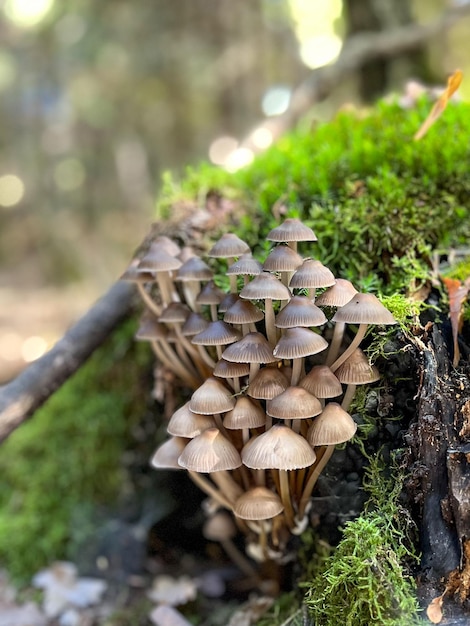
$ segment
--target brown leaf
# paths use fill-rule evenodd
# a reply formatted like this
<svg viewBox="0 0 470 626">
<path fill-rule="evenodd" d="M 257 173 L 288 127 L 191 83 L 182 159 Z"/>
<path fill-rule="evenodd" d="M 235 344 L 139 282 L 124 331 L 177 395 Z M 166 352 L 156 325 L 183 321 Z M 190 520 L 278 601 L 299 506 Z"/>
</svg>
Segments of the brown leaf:
<svg viewBox="0 0 470 626">
<path fill-rule="evenodd" d="M 428 618 L 432 623 L 436 624 L 440 623 L 443 617 L 442 608 L 444 594 L 440 596 L 435 598 L 434 598 L 428 606 L 426 610 L 426 614 Z"/>
<path fill-rule="evenodd" d="M 449 99 L 456 91 L 460 85 L 464 74 L 459 70 L 457 70 L 449 77 L 446 89 L 436 102 L 428 116 L 414 136 L 414 140 L 419 140 L 424 136 L 437 119 L 441 116 L 447 105 Z"/>
</svg>

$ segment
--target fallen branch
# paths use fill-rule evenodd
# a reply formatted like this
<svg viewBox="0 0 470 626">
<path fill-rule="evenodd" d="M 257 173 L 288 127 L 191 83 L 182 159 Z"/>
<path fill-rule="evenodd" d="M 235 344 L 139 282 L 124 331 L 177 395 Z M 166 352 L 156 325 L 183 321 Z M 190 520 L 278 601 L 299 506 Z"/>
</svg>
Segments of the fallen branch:
<svg viewBox="0 0 470 626">
<path fill-rule="evenodd" d="M 464 17 L 470 15 L 470 2 L 449 9 L 429 24 L 412 24 L 377 33 L 366 32 L 353 36 L 346 40 L 337 62 L 313 70 L 306 80 L 296 87 L 293 91 L 289 107 L 284 114 L 264 119 L 256 126 L 256 130 L 263 128 L 270 131 L 273 141 L 294 127 L 299 120 L 314 104 L 325 100 L 344 79 L 360 69 L 366 63 L 374 59 L 392 57 L 417 48 L 433 37 L 442 33 Z M 254 154 L 262 151 L 253 140 L 253 135 L 249 135 L 242 143 L 243 147 L 249 148 Z"/>
<path fill-rule="evenodd" d="M 34 362 L 13 380 L 0 388 L 0 442 L 4 440 L 57 390 L 86 360 L 96 348 L 100 346 L 110 333 L 131 311 L 135 287 L 131 283 L 117 282 L 109 290 L 55 345 L 50 351 Z"/>
</svg>

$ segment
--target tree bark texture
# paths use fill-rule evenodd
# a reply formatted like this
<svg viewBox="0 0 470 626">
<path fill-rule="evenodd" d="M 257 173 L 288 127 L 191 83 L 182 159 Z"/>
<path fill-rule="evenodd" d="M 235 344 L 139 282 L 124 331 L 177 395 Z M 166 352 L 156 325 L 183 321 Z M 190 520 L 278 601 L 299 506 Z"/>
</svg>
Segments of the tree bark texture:
<svg viewBox="0 0 470 626">
<path fill-rule="evenodd" d="M 417 420 L 411 427 L 408 440 L 410 444 L 409 475 L 407 482 L 407 490 L 417 508 L 414 513 L 418 518 L 422 558 L 418 577 L 420 598 L 426 607 L 432 599 L 444 594 L 444 625 L 469 623 L 470 569 L 470 385 L 468 377 L 468 363 L 454 370 L 444 334 L 437 325 L 433 325 L 415 342 L 419 351 L 421 375 L 417 411 Z M 466 622 L 459 621 L 465 617 Z"/>
</svg>

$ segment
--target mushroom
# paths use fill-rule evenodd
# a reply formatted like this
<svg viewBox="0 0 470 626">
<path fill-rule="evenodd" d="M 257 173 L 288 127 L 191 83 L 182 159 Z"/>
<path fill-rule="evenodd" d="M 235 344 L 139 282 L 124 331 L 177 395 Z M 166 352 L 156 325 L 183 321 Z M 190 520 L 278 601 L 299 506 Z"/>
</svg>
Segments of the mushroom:
<svg viewBox="0 0 470 626">
<path fill-rule="evenodd" d="M 274 315 L 273 300 L 283 301 L 291 299 L 291 294 L 288 288 L 284 285 L 274 276 L 264 271 L 256 276 L 251 282 L 244 286 L 239 294 L 241 298 L 253 300 L 264 300 L 265 306 L 265 322 L 267 338 L 272 347 L 276 344 L 277 338 Z"/>
<path fill-rule="evenodd" d="M 300 421 L 320 414 L 323 408 L 319 400 L 303 388 L 295 386 L 291 386 L 273 399 L 267 401 L 266 413 L 273 418 L 285 420 L 286 425 L 290 425 L 290 420 L 293 420 L 292 427 L 295 433 L 300 431 Z"/>
<path fill-rule="evenodd" d="M 226 274 L 229 276 L 233 275 L 237 276 L 239 275 L 243 276 L 244 284 L 249 283 L 249 276 L 254 276 L 259 274 L 263 270 L 261 263 L 255 259 L 250 252 L 244 254 L 236 261 L 228 267 Z"/>
<path fill-rule="evenodd" d="M 215 346 L 218 359 L 220 359 L 222 355 L 222 347 L 238 341 L 241 337 L 240 333 L 224 321 L 219 320 L 212 322 L 202 331 L 192 337 L 192 343 L 196 345 L 211 346 Z"/>
<path fill-rule="evenodd" d="M 192 412 L 189 408 L 189 400 L 173 414 L 170 419 L 167 426 L 167 432 L 171 435 L 188 439 L 191 439 L 200 434 L 208 428 L 216 427 L 215 419 L 212 416 L 199 414 Z"/>
<path fill-rule="evenodd" d="M 308 296 L 311 300 L 315 300 L 316 289 L 319 288 L 332 286 L 335 282 L 335 278 L 331 271 L 318 260 L 308 259 L 304 260 L 302 266 L 297 269 L 290 280 L 289 289 L 308 289 Z"/>
<path fill-rule="evenodd" d="M 289 386 L 289 381 L 281 370 L 276 367 L 269 366 L 260 369 L 250 382 L 248 386 L 247 393 L 250 396 L 256 399 L 268 400 L 273 398 L 281 393 Z"/>
<path fill-rule="evenodd" d="M 281 244 L 275 247 L 268 255 L 263 265 L 263 271 L 276 272 L 281 275 L 281 282 L 287 287 L 294 271 L 303 263 L 302 257 L 289 246 Z"/>
<path fill-rule="evenodd" d="M 295 328 L 289 328 L 285 330 L 283 335 L 273 350 L 273 355 L 280 359 L 292 359 L 292 370 L 291 385 L 297 385 L 301 375 L 304 359 L 304 357 L 316 354 L 324 350 L 328 347 L 327 341 L 320 335 L 306 328 L 299 327 Z"/>
<path fill-rule="evenodd" d="M 250 332 L 240 340 L 228 346 L 221 355 L 224 359 L 231 362 L 246 363 L 250 363 L 250 369 L 249 382 L 252 381 L 259 368 L 260 364 L 272 363 L 277 360 L 273 355 L 272 350 L 264 335 L 258 332 Z"/>
<path fill-rule="evenodd" d="M 174 280 L 182 283 L 184 298 L 185 301 L 192 311 L 200 312 L 200 304 L 196 302 L 196 298 L 201 290 L 201 282 L 211 280 L 213 275 L 212 271 L 203 260 L 196 256 L 190 258 L 179 268 Z"/>
<path fill-rule="evenodd" d="M 320 399 L 333 398 L 339 396 L 343 393 L 343 390 L 340 382 L 327 365 L 322 364 L 313 366 L 309 373 L 305 377 L 300 380 L 299 385 Z"/>
<path fill-rule="evenodd" d="M 270 231 L 266 237 L 267 240 L 279 243 L 283 242 L 288 244 L 294 251 L 297 251 L 297 243 L 300 241 L 317 241 L 317 238 L 313 230 L 304 224 L 297 218 L 286 218 L 284 222 Z"/>
<path fill-rule="evenodd" d="M 235 261 L 235 259 L 246 253 L 250 252 L 249 246 L 236 235 L 231 233 L 225 233 L 211 249 L 208 254 L 209 257 L 226 259 L 229 266 Z M 230 288 L 231 293 L 237 293 L 237 278 L 236 274 L 229 274 Z"/>
<path fill-rule="evenodd" d="M 180 268 L 182 264 L 180 260 L 170 254 L 160 247 L 151 247 L 147 253 L 141 259 L 137 267 L 137 272 L 142 272 L 146 274 L 150 273 L 155 274 L 163 303 L 166 307 L 172 300 L 177 301 L 178 299 L 173 283 L 172 272 Z"/>
<path fill-rule="evenodd" d="M 224 427 L 229 430 L 242 430 L 242 434 L 243 444 L 246 444 L 249 439 L 250 435 L 249 429 L 261 427 L 265 425 L 266 417 L 265 411 L 260 404 L 246 396 L 240 395 L 237 399 L 234 408 L 226 413 L 223 420 Z"/>
<path fill-rule="evenodd" d="M 380 377 L 378 369 L 374 366 L 370 364 L 364 353 L 360 348 L 356 348 L 348 358 L 338 368 L 335 373 L 339 381 L 347 386 L 341 405 L 344 410 L 347 411 L 354 396 L 357 385 L 367 384 L 378 381 Z"/>
<path fill-rule="evenodd" d="M 238 299 L 232 306 L 228 308 L 224 315 L 224 321 L 228 323 L 241 326 L 243 334 L 247 334 L 249 332 L 256 332 L 257 330 L 255 324 L 264 319 L 264 313 L 249 301 Z"/>
<path fill-rule="evenodd" d="M 391 312 L 382 305 L 376 296 L 372 294 L 357 293 L 350 301 L 338 310 L 333 318 L 333 322 L 342 322 L 350 324 L 358 324 L 358 329 L 353 340 L 347 349 L 329 366 L 334 373 L 338 368 L 352 353 L 357 348 L 364 337 L 369 324 L 388 325 L 397 323 Z"/>
<path fill-rule="evenodd" d="M 214 376 L 226 379 L 231 386 L 236 394 L 240 393 L 241 388 L 240 385 L 240 378 L 248 376 L 251 367 L 246 363 L 229 362 L 222 358 L 217 362 L 213 371 Z"/>
</svg>

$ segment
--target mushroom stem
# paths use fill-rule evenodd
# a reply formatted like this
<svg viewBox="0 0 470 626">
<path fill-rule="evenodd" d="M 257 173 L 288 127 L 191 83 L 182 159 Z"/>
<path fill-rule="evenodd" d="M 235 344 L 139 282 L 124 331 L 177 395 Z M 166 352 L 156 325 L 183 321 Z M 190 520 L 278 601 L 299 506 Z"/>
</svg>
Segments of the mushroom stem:
<svg viewBox="0 0 470 626">
<path fill-rule="evenodd" d="M 287 524 L 291 529 L 294 525 L 294 512 L 292 506 L 290 495 L 288 470 L 279 470 L 279 479 L 280 493 L 279 493 L 282 503 L 284 506 L 284 513 L 286 520 Z"/>
<path fill-rule="evenodd" d="M 307 505 L 314 487 L 320 475 L 334 451 L 336 445 L 329 445 L 324 447 L 324 451 L 323 454 L 317 453 L 317 459 L 315 463 L 312 467 L 312 470 L 308 478 L 301 497 L 299 505 L 298 518 L 302 519 Z"/>
<path fill-rule="evenodd" d="M 275 318 L 273 304 L 273 300 L 269 298 L 265 298 L 265 323 L 267 339 L 272 348 L 276 345 L 277 341 L 277 334 L 275 324 Z"/>
<path fill-rule="evenodd" d="M 256 570 L 248 560 L 243 555 L 238 549 L 231 539 L 227 539 L 220 542 L 223 548 L 227 554 L 236 566 L 246 575 L 254 578 L 259 582 L 259 576 Z"/>
<path fill-rule="evenodd" d="M 338 355 L 344 335 L 345 328 L 346 326 L 345 322 L 336 322 L 335 325 L 333 335 L 328 352 L 325 364 L 329 366 L 334 362 Z"/>
<path fill-rule="evenodd" d="M 174 354 L 169 346 L 165 343 L 160 344 L 154 340 L 150 343 L 155 354 L 162 364 L 173 372 L 193 388 L 195 389 L 200 385 L 200 381 L 185 367 L 182 364 L 179 360 L 176 354 Z"/>
<path fill-rule="evenodd" d="M 369 324 L 360 324 L 357 331 L 355 336 L 351 343 L 348 347 L 335 361 L 330 367 L 331 371 L 334 372 L 339 368 L 354 351 L 359 345 L 366 333 Z"/>
<path fill-rule="evenodd" d="M 303 357 L 298 358 L 292 359 L 292 367 L 291 382 L 291 386 L 295 386 L 298 385 L 302 372 L 303 361 Z"/>
<path fill-rule="evenodd" d="M 144 286 L 141 282 L 137 282 L 137 286 L 139 293 L 141 297 L 148 309 L 158 317 L 159 317 L 161 313 L 161 309 L 153 300 L 150 295 L 146 290 Z"/>
<path fill-rule="evenodd" d="M 221 470 L 210 473 L 212 478 L 219 488 L 226 496 L 228 500 L 232 503 L 232 506 L 238 498 L 243 492 L 242 488 L 238 485 L 227 470 Z"/>
<path fill-rule="evenodd" d="M 232 505 L 210 482 L 205 477 L 198 473 L 193 471 L 188 471 L 189 476 L 198 487 L 222 506 L 230 511 L 232 510 Z"/>
<path fill-rule="evenodd" d="M 341 404 L 341 408 L 342 408 L 346 411 L 348 411 L 348 409 L 354 397 L 357 385 L 355 384 L 348 384 Z"/>
</svg>

